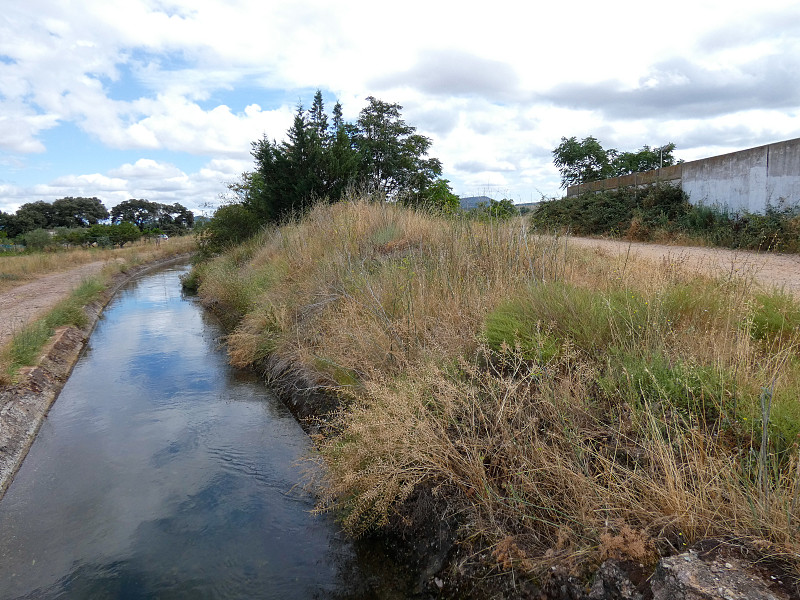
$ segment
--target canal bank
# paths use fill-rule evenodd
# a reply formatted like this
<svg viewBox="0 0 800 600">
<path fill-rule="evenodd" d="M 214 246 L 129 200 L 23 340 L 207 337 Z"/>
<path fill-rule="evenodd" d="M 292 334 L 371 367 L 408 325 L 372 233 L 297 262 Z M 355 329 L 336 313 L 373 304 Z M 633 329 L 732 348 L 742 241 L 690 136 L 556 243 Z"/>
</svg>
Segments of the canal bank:
<svg viewBox="0 0 800 600">
<path fill-rule="evenodd" d="M 162 267 L 188 261 L 191 255 L 183 254 L 130 268 L 113 276 L 97 300 L 84 307 L 87 320 L 84 328 L 68 327 L 59 328 L 42 351 L 37 366 L 22 369 L 13 385 L 0 388 L 0 500 L 19 469 L 47 414 L 69 376 L 105 307 L 118 291 L 133 278 Z"/>
<path fill-rule="evenodd" d="M 352 542 L 329 516 L 313 516 L 314 498 L 303 486 L 304 468 L 299 464 L 311 450 L 311 443 L 286 407 L 268 390 L 254 373 L 230 368 L 220 342 L 223 332 L 217 321 L 194 300 L 181 295 L 179 277 L 186 268 L 177 266 L 140 277 L 120 291 L 108 305 L 0 506 L 0 598 L 266 598 L 394 599 L 411 597 L 408 571 L 389 557 L 380 543 Z"/>
</svg>

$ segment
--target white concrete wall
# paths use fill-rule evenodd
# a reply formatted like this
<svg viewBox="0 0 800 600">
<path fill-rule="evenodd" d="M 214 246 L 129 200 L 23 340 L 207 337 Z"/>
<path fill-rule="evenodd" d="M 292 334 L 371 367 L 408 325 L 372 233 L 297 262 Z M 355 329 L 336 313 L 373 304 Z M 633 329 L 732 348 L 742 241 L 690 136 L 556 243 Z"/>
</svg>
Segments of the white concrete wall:
<svg viewBox="0 0 800 600">
<path fill-rule="evenodd" d="M 567 195 L 571 196 L 586 192 L 611 190 L 623 187 L 654 183 L 660 181 L 680 182 L 681 187 L 688 195 L 691 203 L 726 208 L 731 212 L 746 212 L 763 213 L 768 206 L 777 207 L 785 206 L 794 207 L 800 205 L 800 138 L 676 165 L 659 170 L 568 187 Z"/>
<path fill-rule="evenodd" d="M 779 206 L 783 203 L 793 207 L 800 202 L 800 139 L 795 139 L 701 160 L 682 163 L 681 187 L 688 194 L 691 203 L 724 207 L 733 212 L 745 211 L 763 213 L 768 206 Z"/>
</svg>

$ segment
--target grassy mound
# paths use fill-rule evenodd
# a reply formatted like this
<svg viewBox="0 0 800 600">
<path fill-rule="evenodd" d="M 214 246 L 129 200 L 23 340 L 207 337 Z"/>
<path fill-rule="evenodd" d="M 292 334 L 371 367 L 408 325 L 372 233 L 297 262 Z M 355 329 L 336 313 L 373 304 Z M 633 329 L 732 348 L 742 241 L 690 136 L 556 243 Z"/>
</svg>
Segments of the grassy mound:
<svg viewBox="0 0 800 600">
<path fill-rule="evenodd" d="M 532 235 L 522 219 L 501 223 L 439 218 L 389 205 L 356 202 L 316 207 L 303 221 L 270 230 L 195 270 L 200 295 L 229 318 L 229 355 L 236 366 L 256 365 L 283 380 L 289 377 L 339 398 L 339 409 L 326 419 L 314 458 L 327 465 L 319 487 L 321 509 L 334 510 L 354 534 L 386 525 L 417 489 L 432 490 L 460 520 L 459 538 L 496 567 L 536 577 L 554 564 L 589 567 L 612 555 L 647 563 L 703 537 L 716 536 L 748 540 L 763 553 L 798 563 L 800 472 L 797 438 L 800 427 L 800 308 L 794 299 L 735 278 L 710 279 L 667 263 L 618 262 L 567 246 L 563 239 Z"/>
</svg>

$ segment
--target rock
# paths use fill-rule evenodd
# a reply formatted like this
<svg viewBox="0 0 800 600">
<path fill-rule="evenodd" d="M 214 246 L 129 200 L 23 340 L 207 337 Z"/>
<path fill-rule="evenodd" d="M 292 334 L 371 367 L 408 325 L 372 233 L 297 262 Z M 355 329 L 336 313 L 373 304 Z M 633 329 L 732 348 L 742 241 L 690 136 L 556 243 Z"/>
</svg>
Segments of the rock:
<svg viewBox="0 0 800 600">
<path fill-rule="evenodd" d="M 740 562 L 731 560 L 727 562 L 723 561 L 704 562 L 695 553 L 687 553 L 663 559 L 660 561 L 650 582 L 654 600 L 785 600 L 785 596 L 774 593 L 769 589 L 765 581 L 750 571 Z"/>
<path fill-rule="evenodd" d="M 589 600 L 642 600 L 642 594 L 637 591 L 636 587 L 631 581 L 627 574 L 623 571 L 615 560 L 609 559 L 604 562 L 596 573 L 594 582 L 588 596 Z"/>
</svg>

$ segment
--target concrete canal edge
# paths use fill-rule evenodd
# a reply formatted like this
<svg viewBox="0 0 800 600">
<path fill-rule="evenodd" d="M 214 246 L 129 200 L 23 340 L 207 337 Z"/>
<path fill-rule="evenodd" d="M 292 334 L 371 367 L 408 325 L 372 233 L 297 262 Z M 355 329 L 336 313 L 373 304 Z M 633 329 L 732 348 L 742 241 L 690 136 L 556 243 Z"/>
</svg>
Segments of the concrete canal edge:
<svg viewBox="0 0 800 600">
<path fill-rule="evenodd" d="M 43 349 L 37 366 L 22 368 L 15 384 L 0 388 L 0 500 L 2 498 L 22 464 L 40 429 L 50 409 L 70 375 L 105 307 L 119 290 L 132 279 L 155 269 L 187 261 L 192 254 L 183 254 L 134 267 L 113 276 L 108 285 L 98 299 L 83 308 L 88 321 L 84 328 L 68 327 L 59 328 Z"/>
</svg>

